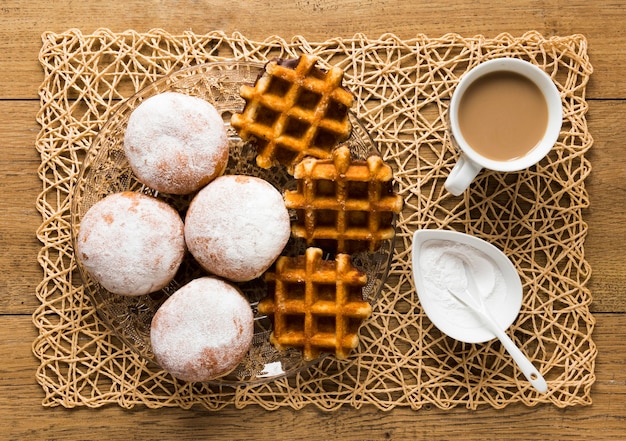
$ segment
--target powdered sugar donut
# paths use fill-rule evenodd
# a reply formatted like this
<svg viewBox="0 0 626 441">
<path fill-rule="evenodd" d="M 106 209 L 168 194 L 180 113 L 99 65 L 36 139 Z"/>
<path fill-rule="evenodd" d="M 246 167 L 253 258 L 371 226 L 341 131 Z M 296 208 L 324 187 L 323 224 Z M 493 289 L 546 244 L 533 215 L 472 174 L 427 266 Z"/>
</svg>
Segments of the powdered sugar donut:
<svg viewBox="0 0 626 441">
<path fill-rule="evenodd" d="M 211 277 L 203 277 L 191 281 L 170 296 L 154 315 L 151 325 L 151 340 L 153 352 L 157 361 L 162 368 L 181 380 L 199 382 L 211 380 L 228 373 L 240 363 L 250 348 L 253 335 L 253 314 L 250 305 L 237 288 L 222 280 Z"/>
<path fill-rule="evenodd" d="M 178 213 L 166 203 L 148 195 L 132 192 L 123 192 L 110 195 L 93 205 L 84 216 L 81 222 L 76 244 L 76 255 L 90 275 L 106 289 L 112 293 L 133 296 L 147 294 L 163 288 L 173 279 L 182 261 L 186 250 L 183 233 L 183 223 Z"/>
<path fill-rule="evenodd" d="M 202 267 L 212 273 L 234 281 L 246 281 L 258 277 L 272 264 L 282 251 L 290 237 L 290 220 L 281 193 L 267 182 L 257 177 L 235 175 L 226 175 L 218 178 L 205 187 L 195 196 L 190 205 L 185 220 L 185 239 L 189 250 Z"/>
<path fill-rule="evenodd" d="M 224 172 L 228 158 L 228 140 L 223 120 L 214 107 L 202 99 L 175 92 L 165 92 L 146 99 L 131 113 L 126 130 L 124 141 L 125 152 L 131 167 L 139 181 L 161 192 L 176 194 L 188 194 L 194 192 Z"/>
</svg>

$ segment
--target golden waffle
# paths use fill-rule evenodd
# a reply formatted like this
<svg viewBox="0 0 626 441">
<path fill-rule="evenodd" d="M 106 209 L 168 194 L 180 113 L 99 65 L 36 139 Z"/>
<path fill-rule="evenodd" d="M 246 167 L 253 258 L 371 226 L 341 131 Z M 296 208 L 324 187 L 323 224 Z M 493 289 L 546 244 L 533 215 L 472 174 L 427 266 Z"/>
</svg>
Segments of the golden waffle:
<svg viewBox="0 0 626 441">
<path fill-rule="evenodd" d="M 289 347 L 302 349 L 304 360 L 314 360 L 322 353 L 333 353 L 337 358 L 345 359 L 358 344 L 358 330 L 362 322 L 371 315 L 372 306 L 362 298 L 362 287 L 366 284 L 367 276 L 353 267 L 348 254 L 338 254 L 335 260 L 322 260 L 322 250 L 318 248 L 307 248 L 305 256 L 291 257 L 280 256 L 276 264 L 275 271 L 266 273 L 270 295 L 260 301 L 258 308 L 259 312 L 273 317 L 273 330 L 269 341 L 279 350 Z"/>
<path fill-rule="evenodd" d="M 286 165 L 289 170 L 305 156 L 327 158 L 339 142 L 348 138 L 351 132 L 351 125 L 348 118 L 348 111 L 353 101 L 353 95 L 342 87 L 343 72 L 340 68 L 332 67 L 326 73 L 315 66 L 317 58 L 311 55 L 303 55 L 297 60 L 275 60 L 268 63 L 264 71 L 253 86 L 242 85 L 240 92 L 246 103 L 241 114 L 234 114 L 231 119 L 231 126 L 236 129 L 243 140 L 252 142 L 257 150 L 257 165 L 263 168 L 268 168 L 276 164 Z"/>
<path fill-rule="evenodd" d="M 292 235 L 306 239 L 307 246 L 317 246 L 329 252 L 350 253 L 361 251 L 375 252 L 381 245 L 382 241 L 394 238 L 393 215 L 401 210 L 403 203 L 401 196 L 393 194 L 391 168 L 385 164 L 379 156 L 373 155 L 364 160 L 352 160 L 349 147 L 341 146 L 334 151 L 331 159 L 306 158 L 295 167 L 294 172 L 298 189 L 285 192 L 284 198 L 287 208 L 296 210 L 297 219 L 292 222 Z"/>
</svg>

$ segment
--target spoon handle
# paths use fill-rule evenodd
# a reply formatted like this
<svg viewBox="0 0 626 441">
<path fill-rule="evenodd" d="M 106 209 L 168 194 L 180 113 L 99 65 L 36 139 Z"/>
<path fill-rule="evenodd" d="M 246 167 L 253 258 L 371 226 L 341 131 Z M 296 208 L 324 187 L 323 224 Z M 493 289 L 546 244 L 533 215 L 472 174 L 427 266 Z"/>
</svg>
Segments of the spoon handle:
<svg viewBox="0 0 626 441">
<path fill-rule="evenodd" d="M 483 318 L 485 323 L 501 342 L 518 366 L 524 375 L 534 388 L 541 393 L 547 392 L 547 383 L 541 374 L 516 344 L 511 339 L 498 324 L 485 304 L 480 296 L 474 279 L 470 273 L 467 277 L 468 286 L 465 292 L 474 302 L 470 307 L 474 308 Z"/>
<path fill-rule="evenodd" d="M 477 300 L 467 289 L 457 291 L 449 289 L 449 292 L 478 315 L 486 326 L 501 342 L 516 363 L 527 379 L 535 389 L 541 393 L 547 392 L 547 383 L 541 374 L 524 354 L 498 324 L 482 301 Z"/>
<path fill-rule="evenodd" d="M 516 363 L 527 379 L 537 391 L 544 394 L 547 390 L 547 382 L 541 374 L 525 355 L 511 339 L 497 324 L 491 315 L 487 311 L 483 310 L 483 315 L 486 316 L 490 329 L 498 338 Z"/>
<path fill-rule="evenodd" d="M 448 291 L 456 298 L 472 310 L 479 316 L 490 331 L 494 333 L 519 367 L 527 379 L 535 389 L 541 393 L 547 392 L 547 383 L 541 374 L 525 355 L 502 329 L 492 315 L 480 296 L 473 277 L 467 270 L 465 259 L 461 259 L 463 266 L 466 271 L 467 285 L 464 289 L 459 289 L 454 286 L 448 286 Z"/>
</svg>

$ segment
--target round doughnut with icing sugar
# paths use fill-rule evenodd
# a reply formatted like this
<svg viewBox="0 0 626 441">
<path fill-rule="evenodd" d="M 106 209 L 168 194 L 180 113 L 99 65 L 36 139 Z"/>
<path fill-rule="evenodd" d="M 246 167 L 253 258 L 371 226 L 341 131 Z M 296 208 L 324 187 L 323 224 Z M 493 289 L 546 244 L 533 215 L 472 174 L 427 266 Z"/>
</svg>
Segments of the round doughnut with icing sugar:
<svg viewBox="0 0 626 441">
<path fill-rule="evenodd" d="M 213 274 L 238 282 L 251 280 L 263 274 L 282 252 L 290 236 L 290 222 L 289 215 L 280 192 L 268 182 L 256 177 L 237 175 L 225 175 L 216 179 L 200 191 L 191 202 L 185 220 L 185 238 L 189 251 L 205 270 Z"/>
<path fill-rule="evenodd" d="M 168 204 L 151 196 L 134 192 L 122 192 L 109 195 L 89 208 L 81 221 L 76 244 L 76 255 L 90 275 L 106 289 L 112 293 L 131 296 L 147 294 L 164 288 L 174 277 L 183 259 L 186 250 L 183 223 L 178 213 Z"/>
<path fill-rule="evenodd" d="M 251 345 L 253 334 L 253 313 L 249 303 L 234 285 L 214 277 L 203 277 L 193 280 L 171 295 L 157 311 L 151 323 L 151 343 L 155 358 L 161 367 L 177 378 L 185 381 L 200 382 L 208 381 L 224 375 L 236 367 L 246 355 Z"/>
<path fill-rule="evenodd" d="M 124 149 L 131 168 L 139 181 L 160 192 L 182 195 L 196 191 L 224 172 L 228 159 L 229 146 L 226 129 L 222 118 L 212 104 L 202 99 L 175 92 L 165 92 L 146 99 L 130 115 L 124 138 Z"/>
</svg>

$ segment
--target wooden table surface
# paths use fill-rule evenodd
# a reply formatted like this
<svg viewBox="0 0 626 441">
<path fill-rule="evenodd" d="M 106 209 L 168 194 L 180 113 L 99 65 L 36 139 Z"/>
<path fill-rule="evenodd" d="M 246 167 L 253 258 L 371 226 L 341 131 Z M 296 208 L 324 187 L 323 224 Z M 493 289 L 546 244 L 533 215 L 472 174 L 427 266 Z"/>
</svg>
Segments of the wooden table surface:
<svg viewBox="0 0 626 441">
<path fill-rule="evenodd" d="M 332 439 L 343 440 L 540 439 L 626 439 L 626 264 L 623 251 L 626 247 L 626 215 L 623 208 L 626 190 L 626 2 L 603 0 L 508 0 L 504 2 L 477 0 L 415 1 L 389 0 L 151 0 L 74 1 L 70 0 L 4 0 L 0 5 L 0 165 L 3 189 L 0 201 L 0 386 L 0 439 L 32 440 L 139 439 Z M 348 37 L 360 32 L 374 38 L 388 31 L 406 39 L 422 33 L 434 38 L 449 32 L 494 37 L 504 31 L 516 36 L 533 29 L 547 36 L 581 33 L 587 37 L 594 71 L 586 93 L 589 103 L 588 124 L 595 143 L 589 154 L 593 169 L 586 183 L 592 204 L 584 214 L 589 230 L 584 250 L 594 272 L 589 286 L 595 299 L 591 308 L 598 322 L 593 336 L 599 350 L 592 405 L 560 409 L 550 405 L 529 406 L 511 405 L 501 410 L 482 408 L 478 410 L 424 408 L 416 412 L 402 407 L 384 413 L 368 407 L 325 413 L 310 406 L 301 410 L 264 411 L 256 406 L 218 411 L 138 408 L 129 411 L 113 406 L 96 409 L 43 408 L 43 393 L 34 376 L 38 363 L 30 349 L 37 332 L 30 317 L 38 304 L 34 289 L 43 276 L 36 259 L 40 244 L 34 234 L 42 219 L 34 204 L 42 185 L 37 175 L 39 157 L 34 146 L 39 126 L 34 119 L 39 107 L 38 88 L 44 76 L 38 60 L 42 32 L 77 28 L 88 34 L 101 26 L 117 31 L 162 28 L 173 33 L 189 30 L 200 34 L 211 30 L 238 31 L 255 40 L 275 34 L 288 38 L 298 34 L 318 42 L 334 36 Z"/>
</svg>

